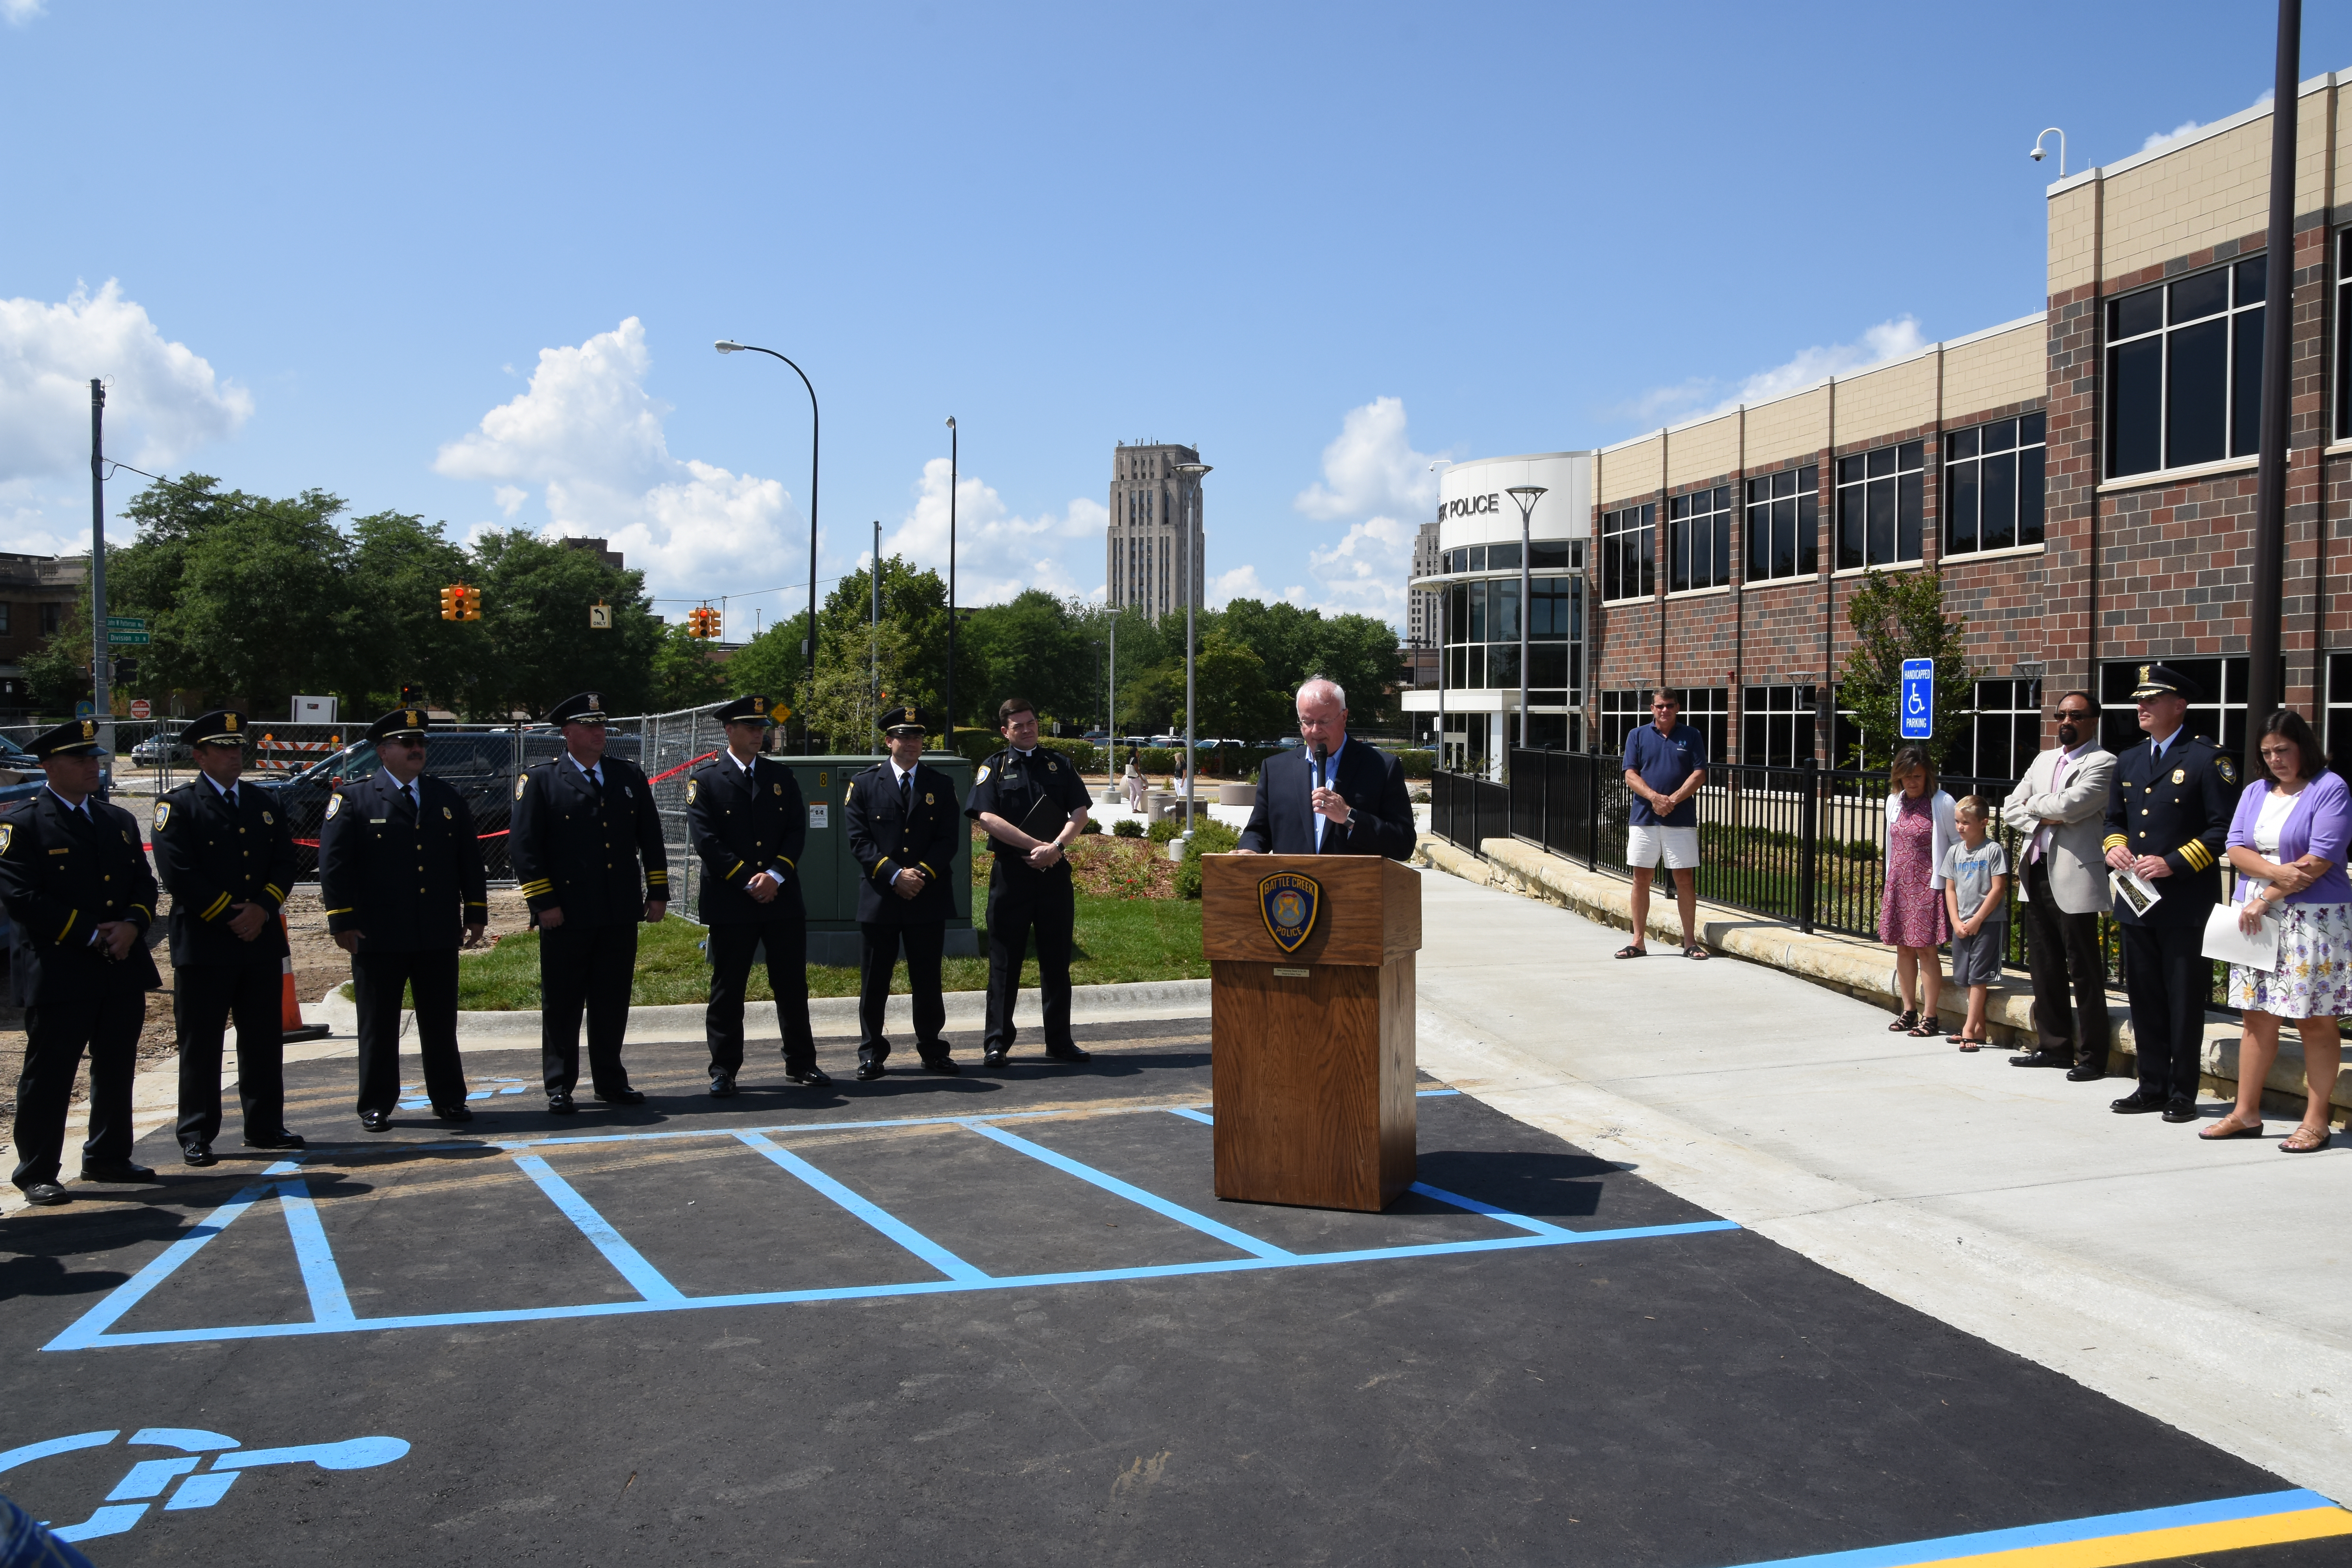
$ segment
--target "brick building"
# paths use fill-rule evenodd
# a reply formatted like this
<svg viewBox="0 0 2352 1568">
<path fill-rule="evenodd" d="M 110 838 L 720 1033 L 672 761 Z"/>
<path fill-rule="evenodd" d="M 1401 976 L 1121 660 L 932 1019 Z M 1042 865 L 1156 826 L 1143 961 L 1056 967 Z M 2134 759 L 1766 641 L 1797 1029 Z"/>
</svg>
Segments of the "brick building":
<svg viewBox="0 0 2352 1568">
<path fill-rule="evenodd" d="M 87 600 L 89 556 L 56 557 L 0 553 L 0 711 L 23 711 L 31 709 L 22 661 L 61 628 L 76 604 Z"/>
<path fill-rule="evenodd" d="M 1947 759 L 1949 771 L 2007 776 L 2039 749 L 2044 699 L 2081 685 L 2118 704 L 2144 661 L 2179 664 L 2208 689 L 2190 725 L 2236 749 L 2243 737 L 2263 320 L 2273 276 L 2265 249 L 2271 110 L 2257 107 L 2150 152 L 2050 184 L 2045 310 L 1860 373 L 1590 453 L 1591 505 L 1580 548 L 1587 616 L 1570 657 L 1590 672 L 1559 743 L 1612 750 L 1645 716 L 1650 686 L 1675 688 L 1717 756 L 1766 763 L 1846 761 L 1853 735 L 1837 713 L 1834 680 L 1852 641 L 1845 610 L 1866 571 L 1943 570 L 1947 607 L 1967 616 L 1978 718 Z M 2332 754 L 2352 761 L 2352 201 L 2343 168 L 2352 145 L 2333 74 L 2303 83 L 2299 97 L 2296 242 L 2289 275 L 2293 371 L 2283 641 L 2285 701 L 2320 721 Z M 1413 584 L 1446 592 L 1447 679 L 1470 674 L 1451 650 L 1517 637 L 1516 626 L 1476 615 L 1470 552 L 1507 531 L 1440 511 L 1441 572 Z M 1447 738 L 1456 765 L 1495 756 L 1457 723 Z M 1462 690 L 1446 706 L 1512 709 L 1517 694 Z M 2127 704 L 2106 715 L 2110 745 L 2136 733 Z"/>
</svg>

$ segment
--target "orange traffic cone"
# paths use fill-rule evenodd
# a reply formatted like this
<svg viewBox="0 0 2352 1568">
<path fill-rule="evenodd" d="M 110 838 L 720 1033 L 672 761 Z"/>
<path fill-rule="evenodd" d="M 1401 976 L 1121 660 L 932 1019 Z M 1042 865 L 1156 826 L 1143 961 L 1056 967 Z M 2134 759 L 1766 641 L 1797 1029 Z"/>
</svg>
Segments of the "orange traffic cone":
<svg viewBox="0 0 2352 1568">
<path fill-rule="evenodd" d="M 332 1031 L 328 1026 L 304 1024 L 293 977 L 293 966 L 290 952 L 281 960 L 282 968 L 281 1013 L 282 1040 L 288 1042 L 313 1040 L 329 1037 Z M 282 933 L 287 930 L 287 922 L 281 908 L 279 915 Z"/>
</svg>

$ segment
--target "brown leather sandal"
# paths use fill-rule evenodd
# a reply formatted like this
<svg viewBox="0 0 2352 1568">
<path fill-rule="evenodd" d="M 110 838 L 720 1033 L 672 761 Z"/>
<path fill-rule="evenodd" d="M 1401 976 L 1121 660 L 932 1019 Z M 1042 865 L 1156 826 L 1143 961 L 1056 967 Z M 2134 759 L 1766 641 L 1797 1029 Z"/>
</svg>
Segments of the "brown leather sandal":
<svg viewBox="0 0 2352 1568">
<path fill-rule="evenodd" d="M 2320 1152 L 2329 1147 L 2332 1141 L 2332 1130 L 2322 1130 L 2315 1133 L 2312 1130 L 2299 1125 L 2296 1130 L 2279 1144 L 2280 1151 L 2291 1153 Z"/>
</svg>

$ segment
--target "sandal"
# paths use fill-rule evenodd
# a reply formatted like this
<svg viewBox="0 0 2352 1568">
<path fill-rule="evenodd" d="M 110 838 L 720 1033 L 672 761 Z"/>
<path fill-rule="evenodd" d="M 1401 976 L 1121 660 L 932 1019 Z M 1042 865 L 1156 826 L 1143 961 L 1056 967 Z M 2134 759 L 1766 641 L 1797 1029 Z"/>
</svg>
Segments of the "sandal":
<svg viewBox="0 0 2352 1568">
<path fill-rule="evenodd" d="M 2233 1112 L 2210 1128 L 2201 1130 L 2197 1135 L 2200 1141 L 2213 1142 L 2244 1138 L 2258 1138 L 2263 1135 L 2263 1123 L 2258 1121 L 2250 1125 L 2241 1125 L 2227 1131 L 2220 1130 L 2229 1126 L 2234 1116 Z"/>
<path fill-rule="evenodd" d="M 1910 1037 L 1919 1038 L 1934 1038 L 1943 1037 L 1946 1032 L 1939 1020 L 1932 1016 L 1922 1019 L 1907 1032 Z"/>
<path fill-rule="evenodd" d="M 1711 955 L 1703 945 L 1692 944 L 1683 948 L 1683 955 L 1687 959 L 1704 961 L 1709 959 Z"/>
<path fill-rule="evenodd" d="M 1963 1035 L 1951 1036 L 1959 1050 L 1966 1052 L 1977 1052 L 1990 1042 L 1986 1038 L 1975 1038 Z"/>
<path fill-rule="evenodd" d="M 1617 951 L 1613 956 L 1620 960 L 1637 958 L 1647 956 L 1646 948 L 1637 944 L 1629 944 Z"/>
<path fill-rule="evenodd" d="M 1906 1033 L 1915 1029 L 1918 1022 L 1918 1016 L 1916 1010 L 1906 1010 L 1896 1015 L 1895 1018 L 1887 1026 L 1888 1033 Z"/>
<path fill-rule="evenodd" d="M 2328 1148 L 2332 1141 L 2332 1130 L 2323 1130 L 2315 1133 L 2307 1128 L 2299 1125 L 2295 1131 L 2279 1144 L 2280 1151 L 2291 1153 L 2319 1152 Z"/>
</svg>

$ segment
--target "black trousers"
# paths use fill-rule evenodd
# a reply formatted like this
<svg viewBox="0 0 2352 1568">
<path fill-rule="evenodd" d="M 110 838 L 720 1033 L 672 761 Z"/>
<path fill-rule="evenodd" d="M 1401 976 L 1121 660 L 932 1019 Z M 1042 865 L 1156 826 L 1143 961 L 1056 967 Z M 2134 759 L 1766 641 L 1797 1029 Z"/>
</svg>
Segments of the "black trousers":
<svg viewBox="0 0 2352 1568">
<path fill-rule="evenodd" d="M 404 984 L 412 990 L 418 1050 L 422 1057 L 427 1098 L 436 1109 L 463 1104 L 467 1091 L 456 1037 L 458 967 L 455 947 L 418 951 L 359 952 L 352 957 L 354 996 L 358 1016 L 359 1086 L 357 1108 L 361 1112 L 395 1110 L 400 1093 L 399 1037 Z"/>
<path fill-rule="evenodd" d="M 1033 931 L 1037 952 L 1045 1047 L 1049 1052 L 1076 1048 L 1071 1030 L 1072 989 L 1069 972 L 1075 917 L 1075 887 L 1066 861 L 1041 874 L 1000 854 L 993 859 L 986 912 L 989 964 L 984 1050 L 1010 1050 L 1016 1037 L 1013 1016 L 1023 965 Z"/>
<path fill-rule="evenodd" d="M 767 970 L 775 999 L 786 1070 L 803 1071 L 814 1065 L 814 1048 L 808 1009 L 805 970 L 806 935 L 804 917 L 794 915 L 770 921 L 710 926 L 707 947 L 713 970 L 705 1026 L 712 1074 L 739 1072 L 743 1062 L 745 995 L 755 949 L 764 941 Z"/>
<path fill-rule="evenodd" d="M 2161 925 L 2120 922 L 2126 987 L 2137 1045 L 2138 1086 L 2143 1093 L 2194 1098 L 2198 1090 L 2203 1020 L 2210 995 L 2210 963 L 2201 953 L 2204 909 L 2192 922 L 2175 919 Z"/>
<path fill-rule="evenodd" d="M 916 1048 L 926 1062 L 948 1057 L 950 1047 L 942 1037 L 945 1014 L 941 973 L 946 921 L 942 920 L 905 924 L 861 921 L 860 1060 L 885 1060 L 891 1050 L 883 1028 L 894 969 L 902 943 L 909 973 Z"/>
<path fill-rule="evenodd" d="M 2077 1065 L 2105 1067 L 2112 1040 L 2104 961 L 2098 948 L 2098 912 L 2068 913 L 2060 908 L 2051 889 L 2047 858 L 2024 868 L 2024 921 L 2028 942 L 2028 959 L 2034 996 L 2038 1049 L 2043 1053 L 2072 1055 Z"/>
<path fill-rule="evenodd" d="M 282 966 L 278 955 L 256 953 L 227 962 L 187 963 L 173 969 L 173 1005 L 179 1052 L 177 1137 L 182 1146 L 213 1143 L 222 1126 L 222 1069 L 226 1027 L 233 1016 L 236 1025 L 237 1086 L 246 1136 L 274 1136 L 284 1129 Z"/>
<path fill-rule="evenodd" d="M 572 1093 L 579 1079 L 579 1045 L 583 1009 L 585 1014 L 592 1088 L 598 1096 L 609 1096 L 630 1087 L 621 1056 L 626 1027 L 638 938 L 638 921 L 591 925 L 566 923 L 541 931 L 542 992 L 542 1069 L 545 1090 L 551 1096 Z"/>
<path fill-rule="evenodd" d="M 137 1043 L 145 1016 L 145 991 L 123 985 L 103 984 L 89 995 L 26 1009 L 27 1048 L 18 1086 L 12 1137 L 18 1157 L 12 1179 L 20 1189 L 59 1177 L 66 1124 L 72 1088 L 85 1047 L 90 1056 L 89 1131 L 81 1149 L 84 1163 L 128 1161 L 132 1149 L 131 1094 Z"/>
</svg>

